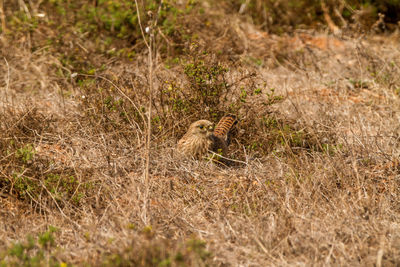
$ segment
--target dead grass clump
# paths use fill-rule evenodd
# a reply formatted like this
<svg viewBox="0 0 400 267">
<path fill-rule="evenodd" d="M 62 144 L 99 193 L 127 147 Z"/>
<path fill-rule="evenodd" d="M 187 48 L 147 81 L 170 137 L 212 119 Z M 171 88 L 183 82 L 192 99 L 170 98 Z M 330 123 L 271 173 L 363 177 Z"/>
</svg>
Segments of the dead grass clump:
<svg viewBox="0 0 400 267">
<path fill-rule="evenodd" d="M 90 176 L 90 171 L 87 170 L 85 175 L 82 175 L 81 171 L 77 171 L 64 165 L 66 160 L 61 156 L 57 155 L 56 151 L 51 151 L 56 131 L 55 127 L 59 122 L 52 116 L 46 115 L 42 113 L 35 108 L 21 112 L 9 109 L 2 114 L 1 135 L 1 151 L 2 192 L 31 204 L 33 209 L 44 212 L 50 212 L 54 209 L 62 209 L 68 206 L 79 206 L 88 191 L 93 188 L 93 184 L 81 176 Z"/>
<path fill-rule="evenodd" d="M 387 194 L 394 196 L 398 194 L 398 174 L 395 169 L 388 169 L 392 179 L 373 178 L 371 171 L 362 166 L 350 155 L 339 153 L 332 155 L 321 152 L 309 152 L 302 150 L 293 157 L 287 154 L 266 156 L 260 161 L 252 160 L 246 169 L 225 170 L 214 167 L 208 163 L 201 163 L 197 166 L 183 163 L 168 172 L 172 177 L 153 181 L 152 201 L 153 229 L 174 235 L 178 229 L 194 229 L 190 227 L 197 224 L 197 232 L 214 240 L 224 240 L 224 246 L 220 242 L 208 244 L 224 263 L 229 257 L 228 248 L 232 248 L 239 262 L 243 253 L 248 261 L 260 263 L 266 261 L 280 262 L 278 258 L 284 255 L 286 263 L 305 262 L 311 257 L 317 262 L 327 261 L 337 264 L 361 260 L 363 264 L 371 262 L 369 247 L 379 246 L 380 242 L 390 242 L 394 247 L 398 245 L 398 239 L 379 241 L 388 221 L 397 208 L 391 197 L 382 199 L 383 195 L 376 189 L 377 184 L 384 183 L 395 190 Z M 162 168 L 156 168 L 160 161 L 152 166 L 154 177 L 164 176 Z M 251 248 L 251 252 L 245 252 L 233 244 L 239 243 Z M 342 250 L 341 246 L 355 248 L 347 252 Z M 392 255 L 396 251 L 390 248 L 387 253 Z M 185 212 L 180 211 L 182 206 L 186 207 Z M 163 158 L 164 165 L 168 159 Z"/>
<path fill-rule="evenodd" d="M 2 118 L 2 132 L 8 132 L 7 136 L 14 138 L 18 142 L 30 142 L 34 141 L 37 137 L 45 133 L 49 133 L 54 132 L 54 120 L 51 116 L 47 116 L 41 113 L 37 108 L 34 107 L 30 109 L 18 111 L 13 109 L 8 109 L 3 113 L 1 114 Z M 10 119 L 15 117 L 17 120 Z"/>
<path fill-rule="evenodd" d="M 206 243 L 200 239 L 194 238 L 188 240 L 184 242 L 172 242 L 166 239 L 158 239 L 154 237 L 151 227 L 148 227 L 143 230 L 141 235 L 146 237 L 138 242 L 137 239 L 123 249 L 119 249 L 112 254 L 108 255 L 104 255 L 104 260 L 100 263 L 105 266 L 152 266 L 156 265 L 161 266 L 177 266 L 181 265 L 192 266 L 200 266 L 212 264 L 212 254 L 206 248 Z"/>
</svg>

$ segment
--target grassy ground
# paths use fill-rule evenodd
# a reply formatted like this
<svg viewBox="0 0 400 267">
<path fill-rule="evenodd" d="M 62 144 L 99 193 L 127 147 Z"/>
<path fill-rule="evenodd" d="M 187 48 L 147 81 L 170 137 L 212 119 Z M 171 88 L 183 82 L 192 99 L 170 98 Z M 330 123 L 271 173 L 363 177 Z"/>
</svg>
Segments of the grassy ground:
<svg viewBox="0 0 400 267">
<path fill-rule="evenodd" d="M 399 163 L 400 91 L 400 50 L 398 29 L 392 32 L 358 31 L 355 27 L 343 28 L 341 37 L 329 34 L 330 28 L 310 25 L 304 29 L 296 29 L 277 20 L 266 25 L 260 25 L 261 14 L 239 14 L 235 8 L 242 6 L 233 1 L 214 6 L 192 2 L 167 6 L 161 10 L 156 35 L 149 180 L 144 179 L 149 89 L 148 51 L 141 37 L 135 5 L 130 1 L 53 1 L 3 3 L 0 49 L 0 264 L 6 266 L 68 266 L 72 265 L 133 266 L 239 266 L 294 265 L 397 266 L 400 262 L 400 167 Z M 208 161 L 180 160 L 175 157 L 175 145 L 192 121 L 203 118 L 216 122 L 226 113 L 235 113 L 239 119 L 238 128 L 230 149 L 230 157 L 246 162 L 239 167 L 223 167 Z M 145 26 L 150 19 L 144 9 L 157 13 L 157 5 L 149 0 L 149 6 L 139 8 Z M 291 32 L 277 35 L 283 28 Z M 257 9 L 257 2 L 247 10 Z M 322 15 L 312 21 L 323 21 Z"/>
</svg>

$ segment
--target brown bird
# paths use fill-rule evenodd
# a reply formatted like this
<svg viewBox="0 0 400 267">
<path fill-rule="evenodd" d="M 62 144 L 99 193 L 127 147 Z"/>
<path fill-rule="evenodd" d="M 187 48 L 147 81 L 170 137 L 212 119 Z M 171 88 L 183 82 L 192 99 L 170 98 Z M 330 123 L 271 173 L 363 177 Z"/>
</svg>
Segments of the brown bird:
<svg viewBox="0 0 400 267">
<path fill-rule="evenodd" d="M 177 148 L 179 152 L 186 156 L 191 156 L 197 159 L 199 159 L 206 155 L 208 151 L 212 151 L 219 154 L 226 156 L 228 146 L 230 142 L 230 133 L 233 127 L 237 122 L 235 115 L 227 115 L 222 118 L 214 129 L 213 123 L 207 120 L 200 120 L 195 122 L 191 124 L 186 134 L 178 141 Z"/>
</svg>

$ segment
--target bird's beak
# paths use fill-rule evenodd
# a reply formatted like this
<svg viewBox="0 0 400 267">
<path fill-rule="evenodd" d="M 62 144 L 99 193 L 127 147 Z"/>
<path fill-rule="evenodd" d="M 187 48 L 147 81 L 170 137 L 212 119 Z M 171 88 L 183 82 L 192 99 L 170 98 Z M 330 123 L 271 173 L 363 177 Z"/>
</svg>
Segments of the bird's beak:
<svg viewBox="0 0 400 267">
<path fill-rule="evenodd" d="M 212 126 L 208 126 L 207 129 L 207 137 L 211 137 L 213 133 L 214 127 L 211 125 Z"/>
</svg>

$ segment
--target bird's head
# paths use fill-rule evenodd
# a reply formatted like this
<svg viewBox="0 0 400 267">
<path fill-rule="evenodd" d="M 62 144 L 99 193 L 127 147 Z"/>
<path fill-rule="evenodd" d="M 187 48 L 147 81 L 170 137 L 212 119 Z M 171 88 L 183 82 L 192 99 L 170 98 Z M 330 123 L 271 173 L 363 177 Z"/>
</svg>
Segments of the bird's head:
<svg viewBox="0 0 400 267">
<path fill-rule="evenodd" d="M 214 127 L 213 123 L 207 120 L 200 120 L 191 124 L 189 128 L 189 132 L 197 136 L 202 137 L 210 137 L 213 133 Z"/>
</svg>

